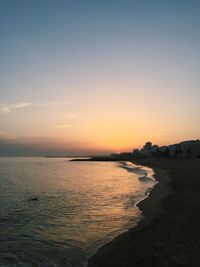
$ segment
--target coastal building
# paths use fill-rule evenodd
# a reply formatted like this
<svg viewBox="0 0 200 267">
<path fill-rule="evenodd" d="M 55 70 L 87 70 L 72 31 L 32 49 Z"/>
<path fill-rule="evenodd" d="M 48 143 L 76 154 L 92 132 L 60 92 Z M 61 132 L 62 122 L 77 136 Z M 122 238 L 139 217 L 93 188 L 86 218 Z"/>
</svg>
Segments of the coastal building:
<svg viewBox="0 0 200 267">
<path fill-rule="evenodd" d="M 142 149 L 140 151 L 141 156 L 150 157 L 152 157 L 153 156 L 152 151 L 152 143 L 150 142 L 146 142 Z"/>
<path fill-rule="evenodd" d="M 182 152 L 183 157 L 200 157 L 200 140 L 192 140 L 188 141 L 184 141 L 180 143 L 180 148 Z"/>
<path fill-rule="evenodd" d="M 188 140 L 190 141 L 185 141 L 175 144 L 167 146 L 163 146 L 159 147 L 158 145 L 154 145 L 153 146 L 151 142 L 146 142 L 142 149 L 141 150 L 137 149 L 134 149 L 132 153 L 134 157 L 147 157 L 168 158 L 200 158 L 200 140 Z"/>
<path fill-rule="evenodd" d="M 138 149 L 134 149 L 133 151 L 133 155 L 136 156 L 140 156 L 140 150 Z"/>
</svg>

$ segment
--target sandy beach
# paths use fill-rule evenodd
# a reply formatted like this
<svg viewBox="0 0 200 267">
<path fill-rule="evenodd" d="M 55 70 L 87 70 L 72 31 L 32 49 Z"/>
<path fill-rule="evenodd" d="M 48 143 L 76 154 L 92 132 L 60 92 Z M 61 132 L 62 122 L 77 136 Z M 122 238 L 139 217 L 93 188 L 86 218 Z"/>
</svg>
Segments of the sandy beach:
<svg viewBox="0 0 200 267">
<path fill-rule="evenodd" d="M 131 229 L 127 232 L 115 238 L 114 240 L 100 248 L 94 256 L 88 261 L 88 267 L 103 267 L 122 266 L 127 267 L 136 266 L 140 267 L 153 266 L 165 267 L 166 266 L 200 266 L 200 173 L 200 159 L 144 159 L 133 162 L 153 168 L 155 172 L 155 177 L 159 182 L 151 191 L 148 197 L 140 203 L 138 205 L 141 210 L 144 217 L 138 224 L 136 228 Z"/>
</svg>

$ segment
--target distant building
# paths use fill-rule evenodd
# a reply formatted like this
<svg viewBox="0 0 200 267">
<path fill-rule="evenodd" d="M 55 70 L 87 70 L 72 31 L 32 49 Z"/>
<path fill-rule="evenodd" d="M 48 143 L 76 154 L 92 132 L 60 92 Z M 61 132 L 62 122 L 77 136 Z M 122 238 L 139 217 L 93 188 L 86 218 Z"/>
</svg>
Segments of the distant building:
<svg viewBox="0 0 200 267">
<path fill-rule="evenodd" d="M 199 159 L 200 155 L 200 140 L 191 140 L 189 141 L 184 141 L 180 143 L 180 148 L 182 152 L 182 156 L 185 157 L 198 157 Z"/>
<path fill-rule="evenodd" d="M 167 158 L 200 158 L 200 140 L 190 140 L 188 141 L 184 141 L 177 144 L 173 144 L 173 145 L 159 147 L 158 145 L 154 145 L 153 146 L 151 142 L 146 142 L 142 149 L 141 150 L 137 149 L 134 149 L 132 155 L 136 157 L 146 157 Z"/>
<path fill-rule="evenodd" d="M 151 149 L 152 153 L 156 153 L 159 148 L 159 146 L 157 145 L 153 145 Z"/>
<path fill-rule="evenodd" d="M 150 142 L 146 142 L 146 143 L 143 147 L 144 150 L 146 150 L 150 151 L 152 147 L 152 143 Z"/>
<path fill-rule="evenodd" d="M 140 156 L 140 150 L 138 149 L 134 149 L 133 151 L 133 155 L 136 156 Z"/>
</svg>

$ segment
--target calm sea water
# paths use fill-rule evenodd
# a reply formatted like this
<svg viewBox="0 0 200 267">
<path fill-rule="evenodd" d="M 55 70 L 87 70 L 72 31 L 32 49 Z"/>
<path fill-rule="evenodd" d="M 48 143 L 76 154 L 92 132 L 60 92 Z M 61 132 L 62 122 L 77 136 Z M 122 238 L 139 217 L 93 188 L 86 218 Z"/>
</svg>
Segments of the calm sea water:
<svg viewBox="0 0 200 267">
<path fill-rule="evenodd" d="M 0 266 L 65 266 L 69 267 L 84 266 L 88 258 L 95 252 L 98 247 L 107 242 L 120 233 L 135 225 L 140 217 L 140 212 L 135 204 L 143 198 L 147 189 L 152 187 L 155 183 L 154 179 L 151 179 L 153 174 L 152 170 L 144 167 L 139 168 L 131 163 L 101 162 L 72 162 L 66 159 L 40 158 L 0 158 Z"/>
</svg>

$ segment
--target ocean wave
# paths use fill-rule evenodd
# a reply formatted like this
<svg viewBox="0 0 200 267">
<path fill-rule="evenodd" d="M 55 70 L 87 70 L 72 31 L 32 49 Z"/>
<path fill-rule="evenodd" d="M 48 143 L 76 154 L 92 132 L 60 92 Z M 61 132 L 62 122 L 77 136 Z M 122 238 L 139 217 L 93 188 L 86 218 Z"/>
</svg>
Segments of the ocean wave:
<svg viewBox="0 0 200 267">
<path fill-rule="evenodd" d="M 136 173 L 141 174 L 145 176 L 149 175 L 148 174 L 148 171 L 146 170 L 141 166 L 137 166 L 130 162 L 120 162 L 120 165 L 119 166 L 127 170 L 127 171 Z"/>
<path fill-rule="evenodd" d="M 138 179 L 143 182 L 148 183 L 152 183 L 153 182 L 154 183 L 155 182 L 153 178 L 152 180 L 152 178 L 145 175 L 138 178 Z"/>
<path fill-rule="evenodd" d="M 154 171 L 153 173 L 151 169 L 148 170 L 148 168 L 143 166 L 137 166 L 130 162 L 120 162 L 120 167 L 121 167 L 127 170 L 127 171 L 135 173 L 139 175 L 138 179 L 142 182 L 148 184 L 148 183 L 153 185 L 153 184 L 157 183 L 156 182 L 153 175 L 154 175 Z"/>
</svg>

